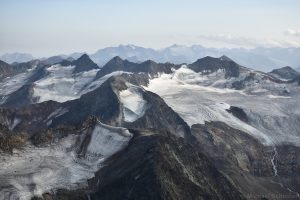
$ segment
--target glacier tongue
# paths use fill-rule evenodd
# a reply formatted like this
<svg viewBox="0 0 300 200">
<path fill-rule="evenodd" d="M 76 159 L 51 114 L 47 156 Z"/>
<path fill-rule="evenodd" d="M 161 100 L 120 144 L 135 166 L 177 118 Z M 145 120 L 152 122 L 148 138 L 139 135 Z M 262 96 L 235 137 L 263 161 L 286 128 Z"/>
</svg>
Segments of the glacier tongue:
<svg viewBox="0 0 300 200">
<path fill-rule="evenodd" d="M 132 136 L 127 129 L 112 127 L 99 123 L 92 129 L 91 140 L 83 157 L 79 157 L 76 153 L 79 145 L 76 142 L 81 135 L 69 135 L 58 142 L 45 147 L 35 147 L 30 145 L 21 150 L 16 151 L 11 155 L 0 154 L 0 159 L 2 164 L 0 167 L 0 200 L 13 199 L 30 199 L 35 195 L 39 196 L 46 192 L 54 191 L 59 188 L 73 189 L 87 185 L 87 179 L 92 178 L 94 174 L 100 167 L 104 159 L 125 147 Z"/>
</svg>

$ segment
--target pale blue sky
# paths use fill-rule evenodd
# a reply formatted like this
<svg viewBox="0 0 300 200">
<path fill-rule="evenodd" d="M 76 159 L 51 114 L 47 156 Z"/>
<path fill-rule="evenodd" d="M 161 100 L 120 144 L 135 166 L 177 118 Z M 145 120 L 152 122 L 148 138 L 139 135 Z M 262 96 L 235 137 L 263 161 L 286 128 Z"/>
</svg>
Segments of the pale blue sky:
<svg viewBox="0 0 300 200">
<path fill-rule="evenodd" d="M 0 54 L 11 52 L 27 52 L 37 56 L 46 56 L 77 51 L 85 51 L 91 53 L 100 48 L 122 44 L 133 44 L 146 47 L 161 48 L 173 44 L 199 44 L 210 47 L 235 47 L 278 46 L 300 46 L 300 0 L 212 0 L 208 1 L 196 0 L 93 0 L 0 0 Z"/>
</svg>

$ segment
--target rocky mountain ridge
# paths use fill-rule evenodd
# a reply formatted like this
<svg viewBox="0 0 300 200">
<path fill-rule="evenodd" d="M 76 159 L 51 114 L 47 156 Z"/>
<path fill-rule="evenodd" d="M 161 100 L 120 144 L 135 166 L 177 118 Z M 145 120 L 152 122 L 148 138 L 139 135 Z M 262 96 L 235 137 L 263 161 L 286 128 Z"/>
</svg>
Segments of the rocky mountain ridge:
<svg viewBox="0 0 300 200">
<path fill-rule="evenodd" d="M 17 199 L 21 197 L 27 199 L 118 199 L 126 197 L 128 199 L 260 199 L 265 197 L 269 199 L 282 195 L 288 198 L 298 198 L 300 181 L 299 160 L 300 150 L 297 142 L 300 118 L 300 113 L 297 109 L 297 99 L 300 94 L 298 85 L 293 81 L 285 81 L 266 73 L 257 71 L 241 66 L 225 56 L 219 58 L 205 57 L 191 64 L 181 65 L 148 61 L 137 63 L 115 57 L 100 69 L 86 54 L 73 61 L 66 60 L 53 64 L 40 63 L 1 81 L 0 132 L 1 141 L 0 146 L 0 177 L 3 181 L 0 185 L 0 199 Z"/>
</svg>

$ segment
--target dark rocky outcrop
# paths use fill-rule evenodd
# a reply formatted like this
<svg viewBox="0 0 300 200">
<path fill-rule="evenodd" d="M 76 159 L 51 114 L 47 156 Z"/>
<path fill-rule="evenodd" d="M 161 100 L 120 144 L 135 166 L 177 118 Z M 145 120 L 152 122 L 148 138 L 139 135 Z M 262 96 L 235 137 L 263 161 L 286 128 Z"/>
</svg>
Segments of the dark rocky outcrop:
<svg viewBox="0 0 300 200">
<path fill-rule="evenodd" d="M 269 74 L 279 78 L 287 79 L 291 79 L 289 80 L 296 78 L 299 74 L 300 76 L 300 73 L 295 70 L 292 68 L 288 66 L 281 68 L 272 70 Z"/>
<path fill-rule="evenodd" d="M 56 110 L 60 108 L 61 104 L 57 102 L 51 101 L 47 101 L 41 103 L 35 104 L 31 104 L 23 107 L 17 108 L 0 108 L 0 124 L 8 126 L 12 126 L 14 131 L 21 131 L 31 136 L 35 134 L 44 129 L 48 128 L 47 122 L 52 119 L 51 118 L 47 118 Z"/>
<path fill-rule="evenodd" d="M 296 188 L 299 184 L 299 167 L 295 166 L 298 164 L 299 148 L 295 147 L 273 146 L 265 146 L 259 141 L 248 134 L 236 129 L 234 129 L 222 122 L 207 122 L 203 125 L 197 124 L 192 126 L 191 130 L 193 135 L 199 144 L 199 147 L 204 154 L 209 157 L 217 168 L 223 172 L 246 197 L 259 199 L 263 197 L 272 198 L 277 195 L 285 195 L 292 198 L 296 198 L 296 194 L 295 191 L 300 192 Z M 274 163 L 277 163 L 278 175 L 275 176 L 274 168 L 271 161 L 274 157 Z M 289 192 L 288 188 L 294 190 Z M 276 152 L 278 152 L 278 156 L 276 156 Z"/>
<path fill-rule="evenodd" d="M 63 61 L 64 59 L 60 56 L 53 56 L 51 57 L 50 57 L 42 61 L 45 65 L 51 65 L 59 63 Z"/>
<path fill-rule="evenodd" d="M 130 83 L 134 85 L 143 86 L 147 86 L 149 83 L 149 75 L 144 73 L 136 74 L 128 74 L 124 73 L 118 76 L 122 78 L 125 80 Z"/>
<path fill-rule="evenodd" d="M 276 156 L 276 161 L 278 173 L 278 178 L 277 176 L 278 181 L 282 182 L 285 186 L 289 188 L 293 191 L 298 192 L 300 195 L 300 147 L 297 147 L 290 144 L 283 144 L 276 147 L 278 154 L 277 158 Z"/>
<path fill-rule="evenodd" d="M 103 67 L 96 75 L 96 79 L 102 77 L 115 71 L 122 71 L 136 73 L 144 73 L 148 74 L 152 76 L 156 75 L 159 73 L 172 73 L 171 69 L 174 68 L 179 68 L 176 65 L 168 63 L 157 63 L 153 61 L 149 60 L 141 63 L 137 63 L 131 62 L 127 60 L 123 60 L 119 57 L 117 56 L 112 59 L 106 64 Z"/>
<path fill-rule="evenodd" d="M 22 63 L 15 63 L 11 64 L 11 65 L 0 60 L 0 80 L 2 80 L 4 78 L 13 76 L 20 73 L 26 72 L 27 70 L 32 68 L 36 66 L 41 66 L 41 62 L 38 60 L 33 60 L 28 62 Z"/>
<path fill-rule="evenodd" d="M 13 70 L 9 64 L 5 62 L 0 60 L 0 80 L 6 77 L 11 75 L 13 72 Z"/>
<path fill-rule="evenodd" d="M 118 97 L 114 91 L 114 86 L 113 86 L 115 78 L 111 77 L 98 88 L 93 91 L 83 95 L 78 99 L 66 102 L 61 104 L 62 107 L 68 110 L 66 113 L 56 118 L 52 122 L 52 127 L 61 124 L 70 124 L 75 125 L 84 121 L 90 116 L 95 116 L 101 120 L 104 123 L 116 126 L 120 124 L 120 108 L 119 101 Z"/>
<path fill-rule="evenodd" d="M 73 61 L 72 60 L 71 65 L 75 65 L 75 69 L 74 69 L 73 73 L 77 73 L 85 71 L 88 71 L 93 69 L 97 69 L 99 68 L 97 64 L 92 61 L 87 54 L 83 54 L 81 57 L 76 60 Z"/>
<path fill-rule="evenodd" d="M 90 182 L 99 180 L 99 184 L 94 184 L 96 193 L 91 194 L 91 199 L 187 199 L 243 199 L 242 195 L 233 186 L 210 162 L 205 155 L 198 151 L 189 144 L 169 134 L 161 132 L 158 135 L 150 131 L 145 134 L 139 135 L 132 140 L 127 148 L 110 158 L 106 163 L 105 167 L 98 172 L 95 179 Z"/>
<path fill-rule="evenodd" d="M 10 130 L 9 129 L 9 128 L 1 124 L 0 125 L 0 153 L 12 153 L 14 148 L 15 149 L 18 148 L 18 149 L 22 148 L 25 144 L 27 140 L 27 136 L 24 134 L 20 132 L 14 132 Z"/>
<path fill-rule="evenodd" d="M 58 63 L 61 64 L 63 66 L 71 66 L 69 65 L 75 66 L 73 73 L 78 73 L 91 70 L 94 69 L 99 69 L 99 66 L 91 60 L 87 54 L 83 54 L 83 55 L 79 57 L 79 58 L 75 60 L 71 59 L 67 59 L 60 62 Z"/>
<path fill-rule="evenodd" d="M 230 59 L 226 57 L 227 59 L 223 56 L 220 58 L 215 58 L 207 56 L 207 57 L 202 58 L 187 66 L 191 69 L 198 73 L 198 72 L 202 72 L 203 74 L 207 74 L 218 71 L 219 70 L 224 70 L 225 72 L 225 78 L 236 77 L 238 77 L 240 73 L 240 71 L 243 67 L 239 65 Z"/>
<path fill-rule="evenodd" d="M 162 131 L 167 131 L 175 135 L 183 137 L 190 137 L 190 129 L 186 122 L 172 109 L 165 103 L 163 99 L 156 94 L 148 91 L 143 91 L 143 97 L 147 102 L 148 107 L 143 116 L 135 121 L 131 123 L 125 123 L 122 125 L 129 128 L 148 129 L 152 129 Z"/>
<path fill-rule="evenodd" d="M 235 106 L 230 106 L 230 108 L 226 110 L 226 111 L 230 113 L 239 119 L 247 123 L 248 122 L 248 118 L 246 114 L 243 109 Z"/>
</svg>

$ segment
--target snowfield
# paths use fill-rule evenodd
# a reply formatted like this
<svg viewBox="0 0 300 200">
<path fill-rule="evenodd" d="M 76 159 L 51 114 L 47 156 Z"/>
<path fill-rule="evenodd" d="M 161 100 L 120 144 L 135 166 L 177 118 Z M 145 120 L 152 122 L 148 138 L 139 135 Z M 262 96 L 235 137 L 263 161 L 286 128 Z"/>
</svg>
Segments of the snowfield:
<svg viewBox="0 0 300 200">
<path fill-rule="evenodd" d="M 34 92 L 33 96 L 39 98 L 38 102 L 42 102 L 44 101 L 51 100 L 59 102 L 64 102 L 70 100 L 76 99 L 80 97 L 82 88 L 93 80 L 96 74 L 99 69 L 91 70 L 86 72 L 82 72 L 77 74 L 73 74 L 73 69 L 74 71 L 75 66 L 62 66 L 58 64 L 47 68 L 49 75 L 39 80 L 34 83 Z"/>
<path fill-rule="evenodd" d="M 218 87 L 212 83 L 212 80 L 219 80 L 216 82 L 222 82 L 230 81 L 230 79 L 225 80 L 221 72 L 208 75 L 216 77 L 208 77 L 195 72 L 183 66 L 177 70 L 172 74 L 163 74 L 159 77 L 151 80 L 149 84 L 145 89 L 156 93 L 162 97 L 170 107 L 171 106 L 190 126 L 198 123 L 202 124 L 206 121 L 222 121 L 235 128 L 239 129 L 248 133 L 259 139 L 264 145 L 270 145 L 278 143 L 289 142 L 294 144 L 300 146 L 300 87 L 290 86 L 290 96 L 286 97 L 278 96 L 270 96 L 269 90 L 265 89 L 261 89 L 262 93 L 250 94 L 244 90 L 236 90 Z M 231 106 L 236 106 L 242 108 L 246 113 L 248 117 L 249 123 L 240 120 L 225 110 Z M 274 85 L 276 88 L 281 86 Z"/>
<path fill-rule="evenodd" d="M 74 66 L 66 66 L 54 65 L 47 69 L 51 74 L 40 80 L 35 82 L 34 91 L 33 96 L 39 98 L 38 103 L 46 101 L 51 100 L 59 102 L 63 102 L 80 98 L 80 96 L 88 92 L 92 91 L 98 87 L 109 78 L 113 76 L 119 75 L 123 73 L 128 73 L 121 71 L 116 71 L 105 76 L 95 80 L 95 76 L 100 69 L 96 69 L 84 72 L 73 74 Z"/>
<path fill-rule="evenodd" d="M 139 90 L 141 90 L 141 88 L 134 86 L 130 85 L 128 89 L 121 91 L 119 97 L 120 95 L 120 100 L 122 104 L 123 110 L 124 121 L 127 122 L 133 122 L 137 120 L 139 118 L 143 116 L 147 108 L 147 102 L 143 99 L 142 94 Z"/>
<path fill-rule="evenodd" d="M 0 154 L 1 165 L 0 168 L 0 200 L 17 199 L 28 200 L 35 195 L 39 196 L 46 192 L 52 192 L 59 188 L 72 189 L 83 187 L 87 184 L 87 179 L 92 178 L 97 170 L 99 170 L 104 159 L 115 153 L 125 147 L 132 136 L 126 129 L 112 127 L 99 123 L 92 131 L 92 138 L 87 147 L 87 151 L 83 157 L 79 156 L 76 152 L 78 151 L 78 145 L 76 142 L 80 136 L 78 135 L 70 135 L 62 139 L 58 142 L 45 147 L 35 147 L 30 145 L 21 150 L 15 150 L 12 156 Z"/>
<path fill-rule="evenodd" d="M 51 100 L 59 102 L 64 102 L 80 98 L 80 96 L 97 88 L 110 77 L 120 75 L 124 73 L 131 74 L 130 72 L 118 71 L 113 72 L 95 80 L 96 73 L 101 69 L 95 69 L 88 71 L 73 74 L 74 66 L 61 66 L 60 64 L 56 64 L 46 68 L 48 74 L 37 81 L 33 82 L 33 93 L 32 97 L 38 103 Z M 9 77 L 0 82 L 0 105 L 4 103 L 9 95 L 14 92 L 21 88 L 26 82 L 35 72 L 32 68 L 25 73 L 21 73 L 13 77 Z"/>
<path fill-rule="evenodd" d="M 34 70 L 32 69 L 26 72 L 18 74 L 12 77 L 8 77 L 4 79 L 4 80 L 0 82 L 0 104 L 4 103 L 6 99 L 5 95 L 6 96 L 14 92 L 22 87 L 30 77 L 34 74 Z"/>
</svg>

